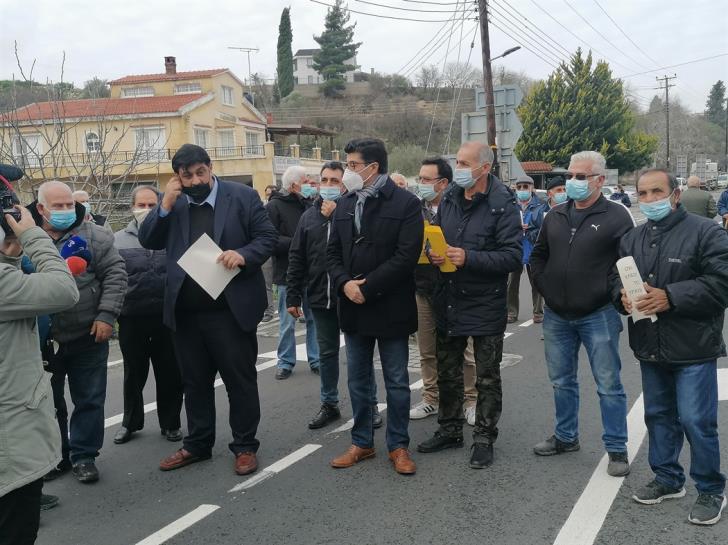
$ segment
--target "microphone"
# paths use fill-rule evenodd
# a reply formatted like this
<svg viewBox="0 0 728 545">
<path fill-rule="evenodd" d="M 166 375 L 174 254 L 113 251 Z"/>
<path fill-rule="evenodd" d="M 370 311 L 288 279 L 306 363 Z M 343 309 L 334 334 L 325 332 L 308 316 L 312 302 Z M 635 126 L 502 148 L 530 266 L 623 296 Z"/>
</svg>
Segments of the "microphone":
<svg viewBox="0 0 728 545">
<path fill-rule="evenodd" d="M 72 256 L 65 259 L 66 263 L 70 271 L 73 276 L 79 276 L 87 271 L 88 263 L 84 258 L 77 256 Z"/>
<path fill-rule="evenodd" d="M 88 248 L 87 242 L 81 237 L 75 235 L 66 241 L 60 251 L 61 258 L 64 258 L 73 276 L 78 276 L 82 274 L 86 271 L 91 260 L 91 254 Z"/>
<path fill-rule="evenodd" d="M 9 182 L 16 181 L 20 179 L 24 176 L 24 172 L 19 168 L 11 165 L 5 164 L 0 164 L 0 176 L 4 178 Z"/>
</svg>

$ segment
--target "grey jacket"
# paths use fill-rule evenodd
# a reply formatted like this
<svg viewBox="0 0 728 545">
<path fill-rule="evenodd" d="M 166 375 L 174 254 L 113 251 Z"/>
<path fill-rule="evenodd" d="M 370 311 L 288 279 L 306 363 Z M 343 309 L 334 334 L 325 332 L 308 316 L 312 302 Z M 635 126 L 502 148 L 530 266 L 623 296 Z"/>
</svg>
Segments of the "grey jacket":
<svg viewBox="0 0 728 545">
<path fill-rule="evenodd" d="M 77 305 L 66 311 L 53 315 L 52 336 L 59 343 L 69 342 L 90 334 L 93 321 L 101 321 L 113 326 L 121 311 L 127 287 L 127 275 L 124 262 L 114 246 L 114 237 L 111 231 L 103 227 L 84 221 L 85 209 L 82 205 L 76 204 L 77 222 L 59 239 L 54 242 L 59 252 L 66 241 L 76 234 L 86 241 L 91 255 L 91 260 L 86 271 L 75 278 L 80 295 L 80 299 Z M 34 203 L 27 207 L 34 216 L 37 224 L 41 226 L 43 221 Z"/>
<path fill-rule="evenodd" d="M 43 370 L 36 319 L 36 315 L 60 312 L 75 305 L 79 299 L 79 293 L 66 265 L 48 236 L 37 226 L 22 234 L 20 240 L 25 252 L 35 265 L 37 273 L 26 275 L 20 269 L 21 258 L 11 258 L 0 253 L 0 347 L 0 461 L 0 497 L 5 495 L 42 477 L 61 460 L 61 447 L 50 385 L 50 375 Z"/>
<path fill-rule="evenodd" d="M 680 201 L 684 208 L 689 212 L 706 218 L 713 219 L 717 213 L 717 205 L 715 200 L 709 192 L 696 188 L 689 188 L 681 194 Z"/>
</svg>

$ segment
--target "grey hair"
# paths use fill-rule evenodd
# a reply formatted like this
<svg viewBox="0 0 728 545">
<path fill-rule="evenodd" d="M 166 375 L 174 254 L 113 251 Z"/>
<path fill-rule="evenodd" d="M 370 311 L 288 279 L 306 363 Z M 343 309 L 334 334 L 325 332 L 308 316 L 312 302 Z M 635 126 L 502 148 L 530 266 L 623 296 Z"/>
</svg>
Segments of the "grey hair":
<svg viewBox="0 0 728 545">
<path fill-rule="evenodd" d="M 43 205 L 47 207 L 47 200 L 46 193 L 49 188 L 62 186 L 68 190 L 68 192 L 72 194 L 72 190 L 66 183 L 56 180 L 51 180 L 41 184 L 38 189 L 37 198 L 38 202 Z"/>
<path fill-rule="evenodd" d="M 639 180 L 646 175 L 656 173 L 660 173 L 664 174 L 667 178 L 669 183 L 669 187 L 672 192 L 679 188 L 679 182 L 675 174 L 665 169 L 655 168 L 643 171 L 639 176 L 636 183 L 636 188 L 638 191 L 639 184 Z"/>
<path fill-rule="evenodd" d="M 688 187 L 700 187 L 701 180 L 698 176 L 694 175 L 692 175 L 687 179 L 687 183 Z"/>
<path fill-rule="evenodd" d="M 77 196 L 81 196 L 83 195 L 88 198 L 90 198 L 90 197 L 87 191 L 83 190 L 75 190 L 77 191 L 73 191 L 72 196 L 74 199 L 74 201 Z"/>
<path fill-rule="evenodd" d="M 156 196 L 159 201 L 160 194 L 156 187 L 149 185 L 139 185 L 133 189 L 130 195 L 131 200 L 130 205 L 133 207 L 138 193 L 144 190 L 152 191 Z"/>
<path fill-rule="evenodd" d="M 494 160 L 494 155 L 492 149 L 486 143 L 479 141 L 472 140 L 470 141 L 463 142 L 462 146 L 477 147 L 478 153 L 478 159 L 480 165 L 487 163 L 492 164 Z"/>
<path fill-rule="evenodd" d="M 592 163 L 592 173 L 595 174 L 606 175 L 606 159 L 601 153 L 594 151 L 582 151 L 572 155 L 570 159 L 570 163 L 581 161 L 588 161 Z"/>
<path fill-rule="evenodd" d="M 287 168 L 282 176 L 282 189 L 288 192 L 294 183 L 300 183 L 302 179 L 306 177 L 307 175 L 306 169 L 301 166 L 295 165 Z"/>
</svg>

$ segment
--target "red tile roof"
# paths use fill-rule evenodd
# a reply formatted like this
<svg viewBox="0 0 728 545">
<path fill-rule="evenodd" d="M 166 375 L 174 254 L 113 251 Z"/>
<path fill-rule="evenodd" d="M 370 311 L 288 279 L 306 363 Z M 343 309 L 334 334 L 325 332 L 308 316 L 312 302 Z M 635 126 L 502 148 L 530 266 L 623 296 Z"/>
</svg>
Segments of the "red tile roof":
<svg viewBox="0 0 728 545">
<path fill-rule="evenodd" d="M 552 172 L 552 164 L 542 161 L 522 161 L 521 165 L 523 169 L 526 173 L 533 173 Z"/>
<path fill-rule="evenodd" d="M 109 82 L 110 85 L 135 84 L 140 83 L 164 81 L 173 81 L 204 78 L 208 78 L 228 71 L 228 68 L 217 68 L 219 69 L 202 70 L 196 71 L 178 72 L 174 74 L 159 73 L 155 74 L 129 75 Z"/>
<path fill-rule="evenodd" d="M 182 107 L 206 95 L 204 93 L 182 95 L 132 98 L 115 98 L 72 100 L 56 102 L 41 102 L 28 105 L 6 115 L 21 122 L 39 120 L 59 118 L 95 118 L 107 116 L 164 113 L 176 112 Z"/>
</svg>

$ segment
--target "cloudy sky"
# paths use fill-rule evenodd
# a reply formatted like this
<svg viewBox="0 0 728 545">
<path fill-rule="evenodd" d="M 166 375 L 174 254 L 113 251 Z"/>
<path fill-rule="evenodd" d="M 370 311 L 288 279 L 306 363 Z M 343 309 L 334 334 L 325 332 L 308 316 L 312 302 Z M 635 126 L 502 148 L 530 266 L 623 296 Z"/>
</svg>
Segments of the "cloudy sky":
<svg viewBox="0 0 728 545">
<path fill-rule="evenodd" d="M 308 0 L 125 0 L 121 2 L 74 0 L 0 0 L 0 19 L 6 23 L 0 35 L 0 80 L 20 76 L 13 53 L 14 41 L 18 43 L 20 57 L 27 74 L 35 58 L 34 79 L 59 81 L 62 53 L 66 51 L 65 80 L 80 84 L 95 76 L 109 80 L 129 74 L 162 72 L 164 55 L 176 55 L 179 70 L 229 67 L 243 79 L 247 74 L 247 57 L 227 46 L 259 47 L 260 51 L 251 55 L 252 71 L 272 78 L 275 72 L 277 29 L 282 8 L 292 6 L 293 49 L 317 47 L 312 36 L 321 32 L 327 7 Z M 609 60 L 615 75 L 626 78 L 641 104 L 646 105 L 655 92 L 655 76 L 678 74 L 671 92 L 693 111 L 703 111 L 709 87 L 718 79 L 728 80 L 728 11 L 724 0 L 492 0 L 492 56 L 519 43 L 527 46 L 502 61 L 509 70 L 522 71 L 535 78 L 548 76 L 558 59 L 580 46 L 600 51 L 594 55 Z M 348 0 L 350 9 L 380 16 L 351 13 L 356 25 L 356 40 L 363 42 L 357 58 L 362 70 L 409 74 L 422 65 L 467 58 L 471 36 L 477 38 L 470 62 L 478 67 L 481 62 L 480 43 L 472 11 L 468 20 L 447 23 L 456 8 L 475 9 L 472 1 Z M 723 54 L 711 60 L 667 68 L 673 65 Z M 408 21 L 382 18 L 386 15 L 436 22 Z M 447 34 L 452 36 L 446 58 Z M 434 37 L 430 45 L 417 54 Z"/>
</svg>

